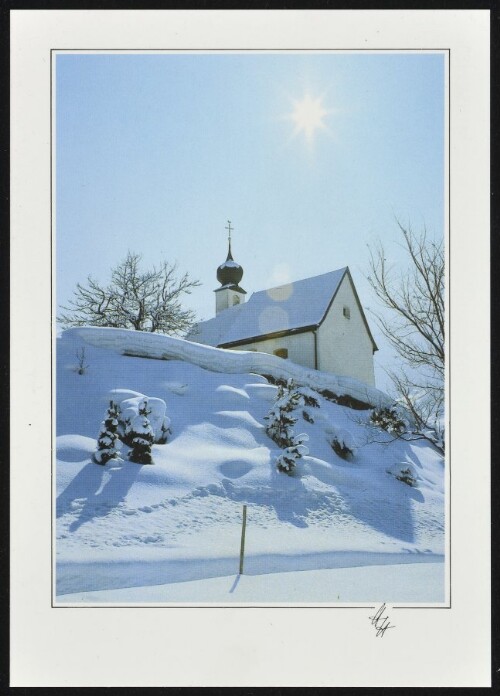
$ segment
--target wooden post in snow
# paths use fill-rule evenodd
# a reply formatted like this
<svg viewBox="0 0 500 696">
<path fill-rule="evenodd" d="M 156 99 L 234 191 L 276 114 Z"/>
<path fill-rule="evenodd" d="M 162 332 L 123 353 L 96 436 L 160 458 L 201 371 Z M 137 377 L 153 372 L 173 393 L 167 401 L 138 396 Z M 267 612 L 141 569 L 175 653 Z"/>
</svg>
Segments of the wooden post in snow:
<svg viewBox="0 0 500 696">
<path fill-rule="evenodd" d="M 244 549 L 245 545 L 246 518 L 247 514 L 247 506 L 246 503 L 243 507 L 242 529 L 241 536 L 240 556 L 239 571 L 239 575 L 243 574 Z"/>
</svg>

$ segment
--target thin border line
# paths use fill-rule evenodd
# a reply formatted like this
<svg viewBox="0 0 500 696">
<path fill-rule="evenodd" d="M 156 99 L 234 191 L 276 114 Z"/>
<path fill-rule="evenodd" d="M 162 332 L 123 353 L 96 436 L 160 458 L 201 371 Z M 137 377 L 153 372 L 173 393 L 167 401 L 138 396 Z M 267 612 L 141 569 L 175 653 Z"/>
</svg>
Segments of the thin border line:
<svg viewBox="0 0 500 696">
<path fill-rule="evenodd" d="M 375 609 L 379 605 L 363 606 L 335 606 L 329 605 L 325 606 L 317 605 L 299 605 L 295 606 L 291 605 L 239 605 L 235 603 L 234 605 L 185 605 L 181 604 L 139 605 L 119 605 L 81 604 L 71 604 L 69 603 L 65 606 L 57 605 L 52 607 L 56 609 L 91 609 L 95 608 L 102 609 L 183 609 L 253 609 L 319 609 L 323 610 L 332 609 Z M 406 608 L 404 607 L 391 607 L 391 610 L 397 608 Z M 407 607 L 417 609 L 420 607 Z M 448 608 L 446 607 L 434 607 L 437 608 Z"/>
<path fill-rule="evenodd" d="M 3 479 L 1 488 L 2 508 L 1 513 L 2 535 L 0 550 L 2 561 L 0 576 L 3 593 L 3 622 L 0 634 L 4 647 L 11 646 L 11 654 L 7 648 L 2 653 L 0 663 L 0 689 L 7 693 L 10 683 L 12 664 L 13 605 L 12 600 L 13 545 L 12 532 L 15 525 L 13 521 L 12 491 L 14 486 L 13 465 L 13 447 L 12 396 L 14 389 L 12 366 L 12 355 L 13 349 L 12 336 L 13 314 L 12 289 L 14 274 L 12 267 L 12 221 L 14 217 L 11 213 L 13 190 L 12 174 L 14 158 L 12 151 L 12 123 L 13 103 L 12 92 L 11 27 L 10 14 L 4 3 L 0 11 L 0 59 L 3 69 L 0 75 L 0 87 L 4 96 L 0 107 L 1 122 L 0 131 L 0 165 L 1 169 L 0 184 L 0 218 L 4 231 L 0 238 L 0 285 L 5 302 L 2 308 L 3 339 L 0 351 L 0 384 L 4 398 L 7 404 L 2 450 Z"/>
<path fill-rule="evenodd" d="M 55 459 L 54 442 L 54 416 L 55 398 L 53 382 L 54 372 L 53 338 L 54 326 L 54 318 L 53 307 L 54 299 L 53 276 L 54 267 L 53 256 L 53 177 L 54 175 L 53 164 L 53 54 L 51 50 L 49 64 L 50 96 L 50 208 L 50 233 L 51 293 L 50 297 L 51 319 L 50 344 L 51 366 L 50 370 L 51 384 L 51 432 L 50 436 L 51 446 L 51 475 L 50 479 L 51 491 L 51 599 L 51 606 L 54 607 L 55 586 L 54 559 L 54 549 L 55 545 L 54 530 L 54 463 Z"/>
<path fill-rule="evenodd" d="M 451 48 L 418 49 L 398 48 L 385 49 L 353 48 L 355 49 L 307 48 L 251 48 L 193 49 L 189 48 L 175 49 L 137 48 L 133 49 L 109 48 L 104 49 L 92 48 L 61 49 L 51 48 L 50 53 L 50 201 L 51 298 L 51 329 L 50 333 L 51 345 L 50 351 L 51 357 L 51 608 L 56 609 L 244 609 L 373 609 L 376 606 L 360 606 L 282 605 L 193 605 L 171 604 L 131 606 L 127 605 L 105 605 L 87 604 L 62 606 L 54 603 L 55 596 L 54 547 L 54 513 L 53 488 L 55 459 L 54 454 L 54 425 L 53 344 L 54 319 L 53 306 L 54 293 L 53 282 L 53 156 L 53 77 L 52 62 L 54 53 L 66 54 L 81 53 L 95 54 L 108 53 L 161 53 L 165 55 L 172 53 L 217 53 L 230 51 L 240 53 L 262 53 L 268 51 L 278 53 L 285 52 L 334 53 L 338 54 L 364 52 L 376 54 L 385 53 L 425 54 L 432 53 L 448 53 L 448 251 L 448 328 L 451 327 L 451 143 Z M 449 597 L 449 605 L 400 606 L 390 605 L 391 609 L 435 610 L 452 608 L 451 537 L 451 484 L 452 480 L 451 471 L 451 358 L 450 341 L 448 336 L 448 349 L 447 353 L 449 378 L 448 387 L 448 437 L 449 487 L 448 522 L 449 540 L 448 550 L 449 570 L 448 575 Z"/>
<path fill-rule="evenodd" d="M 451 306 L 451 50 L 448 53 L 448 320 L 446 325 L 448 330 L 447 352 L 448 364 L 448 411 L 445 421 L 448 431 L 449 502 L 448 509 L 449 555 L 449 590 L 450 610 L 452 606 L 452 571 L 451 567 L 452 561 L 452 545 L 451 540 L 452 530 L 452 526 L 451 522 L 452 518 L 451 510 L 452 500 L 452 478 L 451 455 L 451 412 L 452 408 L 451 389 Z"/>
<path fill-rule="evenodd" d="M 111 49 L 89 48 L 81 48 L 65 49 L 54 48 L 50 49 L 51 53 L 56 52 L 62 54 L 84 53 L 93 54 L 99 54 L 108 52 L 113 53 L 135 53 L 139 52 L 146 55 L 150 53 L 167 55 L 170 53 L 200 53 L 215 54 L 221 52 L 229 52 L 242 53 L 255 52 L 259 53 L 268 52 L 287 52 L 291 53 L 300 52 L 314 53 L 325 52 L 341 54 L 346 54 L 355 52 L 382 53 L 389 53 L 394 52 L 412 54 L 449 52 L 450 48 L 435 48 L 431 49 L 419 48 L 411 49 L 405 48 L 383 49 L 354 48 L 348 49 L 314 48 L 271 48 L 267 47 L 259 48 L 235 48 L 227 47 L 218 49 L 208 48 L 173 48 L 169 49 L 161 48 L 139 48 L 133 49 L 119 48 Z"/>
<path fill-rule="evenodd" d="M 316 604 L 312 605 L 265 605 L 261 604 L 249 605 L 230 604 L 224 605 L 185 605 L 181 603 L 148 604 L 141 605 L 135 604 L 131 604 L 119 605 L 82 603 L 76 604 L 67 603 L 66 605 L 53 605 L 53 609 L 91 609 L 95 608 L 102 609 L 190 609 L 309 609 L 307 610 L 317 609 L 326 610 L 331 609 L 335 610 L 340 609 L 375 609 L 378 605 L 356 605 L 352 606 L 344 605 L 326 605 L 324 606 Z M 414 605 L 408 606 L 393 605 L 389 603 L 388 607 L 391 610 L 420 610 L 424 609 L 439 610 L 448 610 L 452 607 L 440 605 L 432 606 L 433 605 L 418 606 Z M 129 588 L 118 588 L 121 589 L 131 589 Z"/>
</svg>

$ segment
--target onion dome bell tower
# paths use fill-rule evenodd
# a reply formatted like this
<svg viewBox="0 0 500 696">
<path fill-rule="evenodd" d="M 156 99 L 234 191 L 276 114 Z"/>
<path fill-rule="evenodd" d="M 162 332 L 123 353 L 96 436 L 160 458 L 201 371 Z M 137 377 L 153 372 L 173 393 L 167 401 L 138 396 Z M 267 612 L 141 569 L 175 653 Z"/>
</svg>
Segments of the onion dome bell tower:
<svg viewBox="0 0 500 696">
<path fill-rule="evenodd" d="M 228 226 L 225 228 L 229 231 L 228 238 L 228 252 L 226 261 L 217 268 L 217 279 L 221 286 L 214 291 L 216 294 L 216 315 L 228 308 L 244 302 L 246 291 L 239 286 L 239 284 L 243 276 L 243 269 L 238 263 L 234 261 L 231 250 L 231 223 L 228 219 Z"/>
</svg>

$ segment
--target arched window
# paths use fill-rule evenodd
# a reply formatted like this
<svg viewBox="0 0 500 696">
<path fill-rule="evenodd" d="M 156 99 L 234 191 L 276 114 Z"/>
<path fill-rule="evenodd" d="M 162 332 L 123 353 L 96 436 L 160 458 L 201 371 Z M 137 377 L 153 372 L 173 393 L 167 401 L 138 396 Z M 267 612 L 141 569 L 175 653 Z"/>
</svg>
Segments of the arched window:
<svg viewBox="0 0 500 696">
<path fill-rule="evenodd" d="M 240 303 L 240 299 L 238 295 L 233 295 L 233 306 L 238 304 Z"/>
<path fill-rule="evenodd" d="M 273 354 L 280 358 L 287 359 L 288 357 L 288 349 L 284 348 L 280 348 L 273 351 Z"/>
<path fill-rule="evenodd" d="M 350 309 L 348 306 L 344 306 L 343 309 L 343 316 L 348 319 L 350 319 Z"/>
</svg>

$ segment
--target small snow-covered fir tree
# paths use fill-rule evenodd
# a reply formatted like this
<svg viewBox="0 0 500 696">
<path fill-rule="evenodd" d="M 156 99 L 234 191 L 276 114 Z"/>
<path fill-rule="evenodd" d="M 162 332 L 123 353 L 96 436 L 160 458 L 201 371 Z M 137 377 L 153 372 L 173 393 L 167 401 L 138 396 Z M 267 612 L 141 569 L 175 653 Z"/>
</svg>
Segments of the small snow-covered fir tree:
<svg viewBox="0 0 500 696">
<path fill-rule="evenodd" d="M 122 412 L 119 424 L 119 434 L 121 439 L 127 446 L 132 447 L 134 434 L 133 425 L 133 421 L 137 415 L 143 415 L 147 416 L 154 434 L 154 444 L 165 444 L 168 440 L 169 435 L 171 434 L 170 419 L 165 413 L 166 409 L 166 403 L 162 399 L 150 397 L 142 396 L 140 398 L 132 397 L 121 402 Z"/>
<path fill-rule="evenodd" d="M 133 417 L 127 416 L 119 421 L 119 435 L 122 442 L 126 445 L 130 447 L 132 443 L 131 432 L 131 423 Z"/>
<path fill-rule="evenodd" d="M 290 474 L 293 472 L 296 466 L 296 461 L 303 456 L 308 454 L 309 452 L 308 448 L 302 443 L 310 438 L 305 434 L 303 433 L 293 437 L 292 444 L 285 449 L 276 459 L 276 465 L 278 470 L 285 473 Z"/>
<path fill-rule="evenodd" d="M 170 418 L 165 416 L 162 422 L 160 427 L 160 431 L 159 435 L 155 438 L 155 444 L 164 444 L 168 442 L 168 437 L 171 433 L 170 422 L 171 424 Z"/>
<path fill-rule="evenodd" d="M 290 379 L 286 386 L 279 385 L 275 401 L 273 405 L 265 419 L 269 421 L 266 427 L 266 432 L 281 448 L 288 447 L 293 445 L 293 427 L 298 419 L 290 413 L 303 402 L 303 397 L 294 388 L 293 382 Z"/>
<path fill-rule="evenodd" d="M 119 436 L 118 432 L 119 416 L 119 407 L 111 400 L 106 414 L 105 419 L 102 423 L 98 438 L 97 448 L 93 456 L 95 462 L 102 465 L 106 464 L 107 461 L 118 458 L 119 451 L 116 445 Z"/>
<path fill-rule="evenodd" d="M 147 415 L 152 412 L 148 407 L 147 399 L 144 399 L 139 406 L 139 413 L 131 421 L 128 436 L 131 442 L 131 449 L 128 456 L 131 461 L 141 464 L 153 464 L 151 448 L 155 438 L 153 429 Z"/>
</svg>

